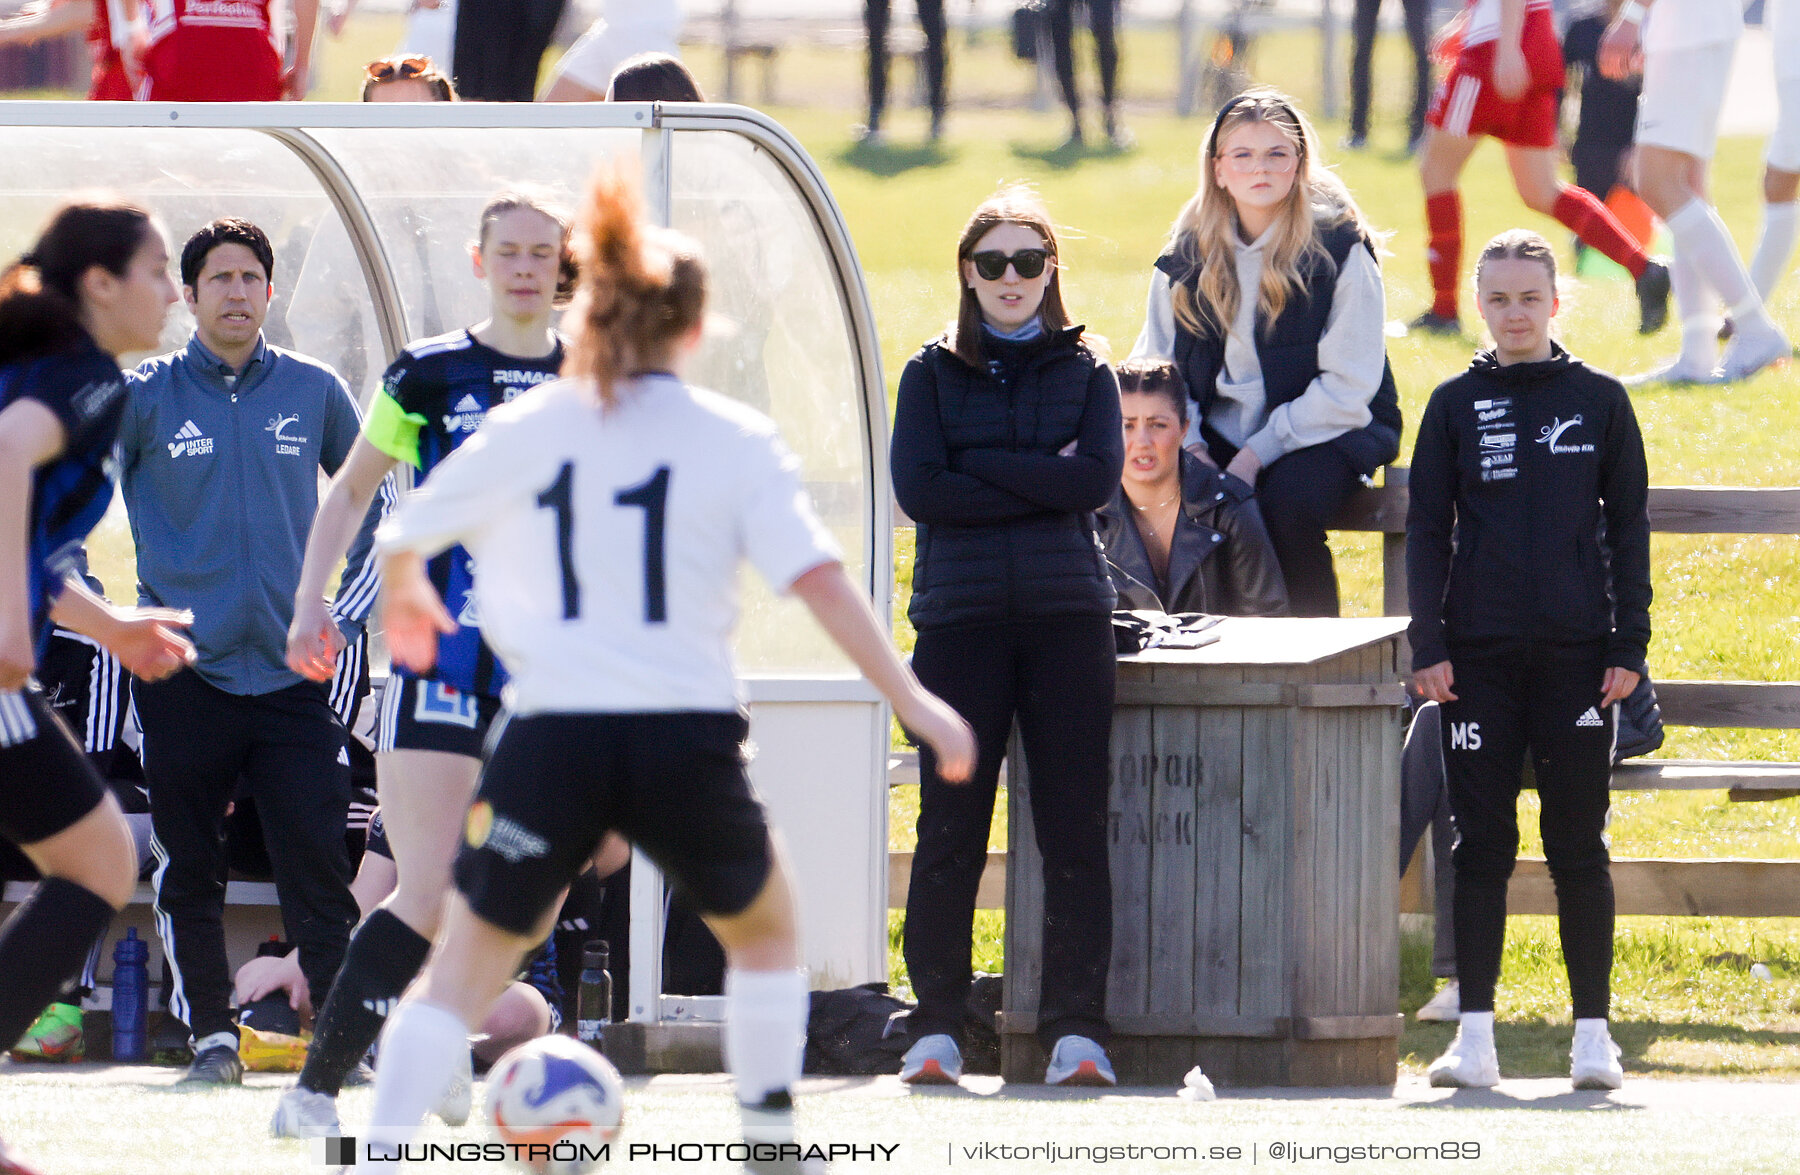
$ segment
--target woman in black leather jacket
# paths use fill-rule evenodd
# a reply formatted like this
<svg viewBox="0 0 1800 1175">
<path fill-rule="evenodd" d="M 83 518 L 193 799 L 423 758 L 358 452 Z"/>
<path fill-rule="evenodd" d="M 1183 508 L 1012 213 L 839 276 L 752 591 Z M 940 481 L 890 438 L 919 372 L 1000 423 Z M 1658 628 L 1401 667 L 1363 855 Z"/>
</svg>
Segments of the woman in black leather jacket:
<svg viewBox="0 0 1800 1175">
<path fill-rule="evenodd" d="M 1251 487 L 1183 450 L 1181 442 L 1188 428 L 1188 392 L 1177 367 L 1169 361 L 1132 360 L 1118 368 L 1127 458 L 1120 486 L 1096 519 L 1121 608 L 1237 616 L 1278 616 L 1288 614 L 1287 594 L 1279 563 Z"/>
<path fill-rule="evenodd" d="M 930 749 L 921 748 L 921 806 L 905 928 L 905 957 L 919 1004 L 902 1078 L 912 1083 L 952 1083 L 961 1075 L 959 1041 L 971 972 L 972 918 L 1002 758 L 1016 719 L 1029 765 L 1032 815 L 1044 866 L 1044 960 L 1037 1035 L 1052 1055 L 1049 1083 L 1112 1084 L 1103 1007 L 1111 944 L 1111 894 L 1105 833 L 1115 658 L 1110 619 L 1115 597 L 1092 517 L 1117 488 L 1122 461 L 1119 397 L 1112 371 L 1069 322 L 1060 294 L 1056 236 L 1046 210 L 1029 189 L 1000 192 L 977 209 L 957 245 L 960 315 L 943 336 L 922 348 L 902 373 L 892 444 L 892 474 L 897 500 L 918 526 L 910 617 L 919 632 L 912 665 L 921 680 L 972 724 L 979 744 L 978 766 L 966 786 L 945 784 Z"/>
</svg>

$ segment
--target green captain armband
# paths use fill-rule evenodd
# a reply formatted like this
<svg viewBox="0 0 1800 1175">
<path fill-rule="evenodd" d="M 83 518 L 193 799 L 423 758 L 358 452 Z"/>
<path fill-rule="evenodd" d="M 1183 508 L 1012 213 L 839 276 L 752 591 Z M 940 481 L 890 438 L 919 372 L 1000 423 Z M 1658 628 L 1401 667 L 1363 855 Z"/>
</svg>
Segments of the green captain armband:
<svg viewBox="0 0 1800 1175">
<path fill-rule="evenodd" d="M 382 391 L 375 395 L 363 427 L 363 435 L 373 446 L 394 459 L 408 463 L 416 469 L 421 467 L 418 441 L 420 430 L 427 422 L 425 416 L 406 412 L 393 397 Z"/>
</svg>

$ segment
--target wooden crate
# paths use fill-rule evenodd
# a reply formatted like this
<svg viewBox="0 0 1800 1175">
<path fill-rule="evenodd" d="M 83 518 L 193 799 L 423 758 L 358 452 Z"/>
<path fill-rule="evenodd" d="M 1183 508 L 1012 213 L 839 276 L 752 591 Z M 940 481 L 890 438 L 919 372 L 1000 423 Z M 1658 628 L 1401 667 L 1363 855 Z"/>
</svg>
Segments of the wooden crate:
<svg viewBox="0 0 1800 1175">
<path fill-rule="evenodd" d="M 1397 942 L 1400 655 L 1403 620 L 1227 620 L 1217 644 L 1195 651 L 1156 651 L 1120 659 L 1109 820 L 1115 924 L 1106 1012 L 1115 1032 L 1110 1052 L 1122 1083 L 1174 1084 L 1197 1062 L 1221 1086 L 1386 1084 L 1394 1081 L 1399 1030 Z M 1029 765 L 1011 757 L 1002 1069 L 1007 1081 L 1041 1081 L 1045 1057 L 1034 1036 L 1041 969 L 1041 860 L 1031 832 Z"/>
</svg>

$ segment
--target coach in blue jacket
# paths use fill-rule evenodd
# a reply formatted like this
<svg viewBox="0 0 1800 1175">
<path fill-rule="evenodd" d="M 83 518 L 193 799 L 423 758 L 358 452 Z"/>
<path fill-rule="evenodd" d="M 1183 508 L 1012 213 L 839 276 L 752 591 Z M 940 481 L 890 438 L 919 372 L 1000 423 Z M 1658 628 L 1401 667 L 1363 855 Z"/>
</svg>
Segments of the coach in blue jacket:
<svg viewBox="0 0 1800 1175">
<path fill-rule="evenodd" d="M 273 251 L 263 230 L 245 220 L 225 219 L 206 225 L 187 242 L 180 260 L 184 294 L 197 326 L 187 348 L 145 362 L 135 376 L 119 434 L 122 486 L 136 548 L 140 600 L 193 610 L 197 664 L 165 682 L 134 684 L 153 817 L 157 922 L 174 977 L 171 1010 L 193 1031 L 195 1056 L 183 1082 L 231 1085 L 242 1081 L 222 923 L 225 869 L 222 829 L 228 803 L 241 776 L 261 815 L 286 930 L 316 999 L 330 987 L 357 916 L 343 832 L 351 790 L 345 731 L 332 694 L 350 694 L 341 673 L 335 691 L 297 676 L 284 665 L 286 638 L 306 537 L 317 506 L 319 470 L 335 474 L 360 430 L 359 413 L 342 380 L 324 364 L 268 345 L 260 332 L 272 295 Z M 393 495 L 384 491 L 352 550 L 333 611 L 347 639 L 356 642 L 376 594 L 375 568 L 367 560 L 374 525 Z"/>
</svg>

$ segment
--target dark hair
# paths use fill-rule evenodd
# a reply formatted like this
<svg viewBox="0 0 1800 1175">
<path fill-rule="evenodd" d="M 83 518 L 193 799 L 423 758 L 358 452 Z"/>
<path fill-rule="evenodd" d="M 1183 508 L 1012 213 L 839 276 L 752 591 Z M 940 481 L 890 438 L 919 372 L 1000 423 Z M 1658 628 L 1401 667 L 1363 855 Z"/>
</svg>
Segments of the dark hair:
<svg viewBox="0 0 1800 1175">
<path fill-rule="evenodd" d="M 517 192 L 505 192 L 494 197 L 482 210 L 478 224 L 477 248 L 485 250 L 490 229 L 502 217 L 513 211 L 529 211 L 537 213 L 556 224 L 560 231 L 559 271 L 554 303 L 558 307 L 567 305 L 575 293 L 579 276 L 579 270 L 571 246 L 572 224 L 567 212 L 546 200 L 533 195 Z"/>
<path fill-rule="evenodd" d="M 647 102 L 660 101 L 705 102 L 705 97 L 696 79 L 678 58 L 662 52 L 644 52 L 626 59 L 612 72 L 605 100 L 616 102 Z"/>
<path fill-rule="evenodd" d="M 64 205 L 53 214 L 32 248 L 0 273 L 0 363 L 71 349 L 87 336 L 81 322 L 81 278 L 96 265 L 117 276 L 125 276 L 136 253 L 153 229 L 150 214 L 138 206 L 117 202 L 88 201 Z"/>
<path fill-rule="evenodd" d="M 1031 187 L 1022 183 L 1005 186 L 978 206 L 963 229 L 957 247 L 957 281 L 961 294 L 957 319 L 951 326 L 948 340 L 952 351 L 969 363 L 980 365 L 983 321 L 978 297 L 964 276 L 963 262 L 970 257 L 979 241 L 993 228 L 1006 224 L 1016 224 L 1038 231 L 1050 256 L 1058 262 L 1051 271 L 1037 314 L 1045 331 L 1060 331 L 1071 324 L 1060 291 L 1061 267 L 1056 232 L 1044 203 Z"/>
<path fill-rule="evenodd" d="M 1168 360 L 1132 359 L 1118 365 L 1116 371 L 1121 394 L 1141 394 L 1161 396 L 1172 405 L 1180 422 L 1185 425 L 1189 418 L 1189 390 L 1185 380 L 1176 364 Z"/>
<path fill-rule="evenodd" d="M 708 275 L 695 243 L 683 234 L 646 224 L 639 183 L 616 164 L 603 164 L 592 182 L 576 242 L 582 277 L 570 318 L 576 325 L 562 374 L 594 380 L 602 407 L 611 408 L 617 379 L 637 369 L 666 362 L 671 345 L 703 318 Z"/>
<path fill-rule="evenodd" d="M 360 100 L 367 103 L 376 86 L 396 81 L 417 80 L 426 83 L 431 90 L 434 100 L 451 102 L 459 100 L 451 80 L 428 55 L 393 55 L 372 61 L 366 65 Z"/>
<path fill-rule="evenodd" d="M 1486 263 L 1495 260 L 1522 260 L 1539 262 L 1547 268 L 1553 293 L 1557 279 L 1556 261 L 1552 246 L 1543 236 L 1532 230 L 1517 228 L 1504 231 L 1490 240 L 1483 248 L 1474 266 L 1474 281 L 1479 282 L 1481 272 Z"/>
<path fill-rule="evenodd" d="M 194 287 L 210 253 L 219 246 L 230 244 L 242 245 L 254 254 L 263 267 L 266 281 L 273 283 L 274 257 L 271 243 L 262 229 L 250 221 L 240 218 L 220 218 L 209 223 L 192 235 L 184 245 L 180 260 L 181 281 L 184 286 Z"/>
</svg>

